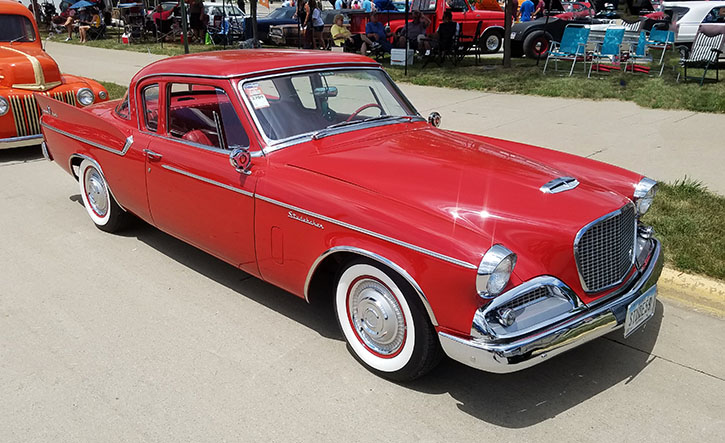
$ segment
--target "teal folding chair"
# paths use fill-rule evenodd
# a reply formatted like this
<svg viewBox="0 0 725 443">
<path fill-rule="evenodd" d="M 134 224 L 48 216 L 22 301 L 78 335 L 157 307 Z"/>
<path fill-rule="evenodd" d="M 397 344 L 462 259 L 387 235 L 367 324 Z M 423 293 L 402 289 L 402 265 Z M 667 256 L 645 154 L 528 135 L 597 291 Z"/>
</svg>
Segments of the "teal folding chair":
<svg viewBox="0 0 725 443">
<path fill-rule="evenodd" d="M 652 29 L 649 35 L 649 44 L 650 48 L 658 49 L 662 49 L 659 63 L 661 66 L 659 76 L 661 76 L 664 68 L 664 58 L 668 47 L 671 47 L 674 52 L 675 36 L 675 32 L 666 30 Z"/>
<path fill-rule="evenodd" d="M 558 70 L 558 60 L 572 60 L 569 76 L 571 76 L 573 72 L 576 63 L 579 59 L 584 60 L 586 69 L 586 46 L 589 35 L 590 29 L 582 26 L 574 25 L 568 25 L 565 29 L 562 37 L 561 42 L 552 41 L 550 50 L 544 66 L 543 73 L 545 73 L 550 59 L 555 59 L 555 70 Z"/>
<path fill-rule="evenodd" d="M 649 41 L 645 31 L 641 31 L 636 44 L 630 47 L 626 59 L 624 68 L 625 72 L 629 69 L 630 62 L 632 66 L 631 68 L 632 72 L 636 72 L 649 73 L 650 69 L 649 66 L 644 66 L 640 63 L 652 63 L 653 60 L 648 51 L 649 47 Z"/>
<path fill-rule="evenodd" d="M 610 66 L 602 67 L 601 62 L 603 59 L 611 62 L 612 64 L 617 63 L 621 60 L 621 49 L 625 31 L 625 27 L 619 27 L 615 28 L 608 28 L 605 33 L 604 38 L 602 43 L 596 45 L 595 49 L 591 55 L 590 67 L 588 77 L 590 77 L 595 63 L 596 63 L 598 72 L 604 70 L 608 72 L 613 69 L 619 69 L 618 67 Z"/>
</svg>

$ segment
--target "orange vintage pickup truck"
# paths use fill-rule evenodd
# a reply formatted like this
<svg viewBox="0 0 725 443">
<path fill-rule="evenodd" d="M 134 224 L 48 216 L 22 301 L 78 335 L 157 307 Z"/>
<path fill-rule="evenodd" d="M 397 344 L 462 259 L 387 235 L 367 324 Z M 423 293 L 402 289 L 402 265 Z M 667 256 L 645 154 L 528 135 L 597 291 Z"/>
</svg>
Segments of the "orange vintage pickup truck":
<svg viewBox="0 0 725 443">
<path fill-rule="evenodd" d="M 55 61 L 43 49 L 36 23 L 31 12 L 21 4 L 10 0 L 0 0 L 0 149 L 41 144 L 42 138 L 39 122 L 40 111 L 33 94 L 41 93 L 78 107 L 84 107 L 96 102 L 108 100 L 108 94 L 104 87 L 97 82 L 85 78 L 69 75 L 62 75 Z"/>
</svg>

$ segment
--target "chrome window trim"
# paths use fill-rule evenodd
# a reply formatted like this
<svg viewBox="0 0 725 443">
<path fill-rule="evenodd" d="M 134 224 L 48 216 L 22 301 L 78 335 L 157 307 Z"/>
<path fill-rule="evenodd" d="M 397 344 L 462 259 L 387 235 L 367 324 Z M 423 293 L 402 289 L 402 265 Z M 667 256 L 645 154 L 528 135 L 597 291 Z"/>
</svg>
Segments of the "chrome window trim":
<svg viewBox="0 0 725 443">
<path fill-rule="evenodd" d="M 133 138 L 131 135 L 127 138 L 123 148 L 120 150 L 109 147 L 86 139 L 75 135 L 54 127 L 47 123 L 41 120 L 41 125 L 46 128 L 60 134 L 76 140 L 83 143 L 124 157 L 126 153 L 133 143 Z"/>
<path fill-rule="evenodd" d="M 322 253 L 314 262 L 310 268 L 307 275 L 304 286 L 304 298 L 309 304 L 309 288 L 312 278 L 320 263 L 326 258 L 334 253 L 343 252 L 348 252 L 367 257 L 379 262 L 395 271 L 405 279 L 411 286 L 417 294 L 424 306 L 433 326 L 438 326 L 438 323 L 428 299 L 416 281 L 403 268 L 392 261 L 382 256 L 360 248 L 348 246 L 336 246 Z"/>
<path fill-rule="evenodd" d="M 318 131 L 312 131 L 285 138 L 280 140 L 273 140 L 267 137 L 246 94 L 242 94 L 239 89 L 240 85 L 245 82 L 252 81 L 266 80 L 279 77 L 325 71 L 338 71 L 350 69 L 367 70 L 382 72 L 383 76 L 389 80 L 395 91 L 402 98 L 405 105 L 410 107 L 416 117 L 419 117 L 422 121 L 426 121 L 417 111 L 402 93 L 388 74 L 378 65 L 341 66 L 329 68 L 327 65 L 323 66 L 318 66 L 312 69 L 307 69 L 296 71 L 274 72 L 268 75 L 257 75 L 240 79 L 236 86 L 235 91 L 241 101 L 247 109 L 258 132 L 262 138 L 263 144 L 262 153 L 265 155 L 284 148 L 302 143 L 311 141 L 313 134 Z M 340 128 L 340 133 L 351 132 L 356 130 L 401 123 L 400 121 L 380 121 L 378 122 L 371 122 L 362 126 L 358 125 L 351 128 Z"/>
<path fill-rule="evenodd" d="M 326 221 L 333 224 L 358 232 L 380 239 L 435 258 L 466 268 L 475 270 L 478 268 L 476 265 L 429 250 L 385 235 L 338 220 L 310 211 L 257 194 L 256 195 L 257 198 L 266 202 L 302 213 L 311 217 Z"/>
<path fill-rule="evenodd" d="M 579 242 L 584 234 L 590 228 L 594 225 L 608 219 L 623 213 L 626 208 L 630 206 L 632 207 L 635 213 L 634 222 L 634 233 L 632 241 L 632 247 L 634 247 L 638 233 L 637 232 L 637 210 L 635 204 L 630 201 L 620 208 L 602 216 L 587 224 L 578 231 L 575 237 L 574 244 L 574 255 L 577 272 L 583 290 L 588 293 L 596 293 L 608 290 L 622 283 L 630 273 L 636 258 L 636 254 L 633 253 L 629 269 L 619 280 L 605 287 L 599 288 L 595 291 L 590 291 L 581 273 L 579 266 L 579 253 L 578 248 Z"/>
<path fill-rule="evenodd" d="M 222 183 L 187 171 L 167 165 L 168 164 L 164 164 L 160 166 L 165 169 L 179 174 L 194 179 L 225 189 L 250 197 L 254 197 L 254 193 Z"/>
</svg>

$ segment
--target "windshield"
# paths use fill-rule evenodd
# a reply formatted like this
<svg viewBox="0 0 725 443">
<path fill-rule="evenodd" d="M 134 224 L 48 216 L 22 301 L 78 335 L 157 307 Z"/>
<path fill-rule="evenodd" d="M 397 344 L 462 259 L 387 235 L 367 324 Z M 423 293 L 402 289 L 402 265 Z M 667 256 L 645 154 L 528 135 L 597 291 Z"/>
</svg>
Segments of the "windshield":
<svg viewBox="0 0 725 443">
<path fill-rule="evenodd" d="M 417 115 L 382 71 L 369 69 L 322 71 L 300 74 L 295 74 L 240 83 L 239 89 L 254 113 L 261 130 L 269 140 L 274 142 L 339 126 L 361 124 L 374 118 L 378 120 Z"/>
<path fill-rule="evenodd" d="M 26 17 L 19 15 L 0 15 L 0 42 L 30 42 L 35 41 L 36 37 L 32 23 Z"/>
<path fill-rule="evenodd" d="M 294 10 L 294 8 L 278 8 L 269 13 L 267 17 L 266 18 L 274 19 L 279 18 L 287 17 L 288 15 L 290 18 Z"/>
</svg>

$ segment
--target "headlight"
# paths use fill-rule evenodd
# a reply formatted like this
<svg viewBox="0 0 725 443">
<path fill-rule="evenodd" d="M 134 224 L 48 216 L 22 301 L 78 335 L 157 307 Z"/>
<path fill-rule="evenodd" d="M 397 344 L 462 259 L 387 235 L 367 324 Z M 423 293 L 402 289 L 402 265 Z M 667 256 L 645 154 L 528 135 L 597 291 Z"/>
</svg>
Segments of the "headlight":
<svg viewBox="0 0 725 443">
<path fill-rule="evenodd" d="M 639 215 L 644 215 L 650 207 L 656 194 L 657 188 L 657 182 L 645 177 L 636 186 L 633 196 Z"/>
<path fill-rule="evenodd" d="M 82 88 L 77 91 L 76 96 L 79 103 L 84 106 L 88 106 L 94 102 L 94 93 L 90 89 L 86 88 Z"/>
<path fill-rule="evenodd" d="M 489 249 L 484 255 L 478 269 L 477 273 L 476 288 L 479 295 L 483 298 L 490 298 L 495 297 L 501 293 L 507 284 L 516 263 L 516 255 L 511 251 L 500 244 L 496 244 Z"/>
<path fill-rule="evenodd" d="M 101 100 L 104 100 L 108 98 L 108 95 L 106 91 L 105 90 L 101 90 L 98 95 Z"/>
<path fill-rule="evenodd" d="M 8 102 L 4 97 L 0 97 L 0 116 L 1 116 L 5 115 L 8 111 L 9 110 L 9 106 Z"/>
</svg>

